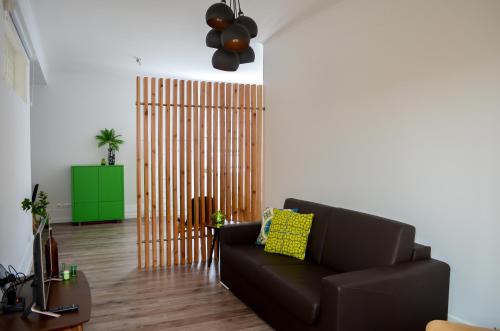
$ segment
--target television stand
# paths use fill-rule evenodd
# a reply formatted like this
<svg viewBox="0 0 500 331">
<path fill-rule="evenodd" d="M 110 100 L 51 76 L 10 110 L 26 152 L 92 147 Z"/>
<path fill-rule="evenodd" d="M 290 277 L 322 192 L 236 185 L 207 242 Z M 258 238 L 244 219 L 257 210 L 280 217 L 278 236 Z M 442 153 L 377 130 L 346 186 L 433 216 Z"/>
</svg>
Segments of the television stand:
<svg viewBox="0 0 500 331">
<path fill-rule="evenodd" d="M 21 318 L 23 312 L 0 315 L 0 330 L 11 330 L 22 331 L 27 330 L 31 331 L 36 330 L 83 330 L 83 324 L 90 319 L 91 307 L 91 294 L 88 282 L 85 275 L 82 271 L 78 271 L 77 277 L 66 281 L 57 281 L 51 283 L 47 306 L 50 308 L 74 304 L 79 304 L 79 310 L 60 315 L 61 316 L 55 319 L 52 312 L 40 311 L 31 307 L 31 312 L 35 312 L 25 318 Z M 20 295 L 25 298 L 27 303 L 33 301 L 31 284 L 26 284 L 22 289 Z"/>
</svg>

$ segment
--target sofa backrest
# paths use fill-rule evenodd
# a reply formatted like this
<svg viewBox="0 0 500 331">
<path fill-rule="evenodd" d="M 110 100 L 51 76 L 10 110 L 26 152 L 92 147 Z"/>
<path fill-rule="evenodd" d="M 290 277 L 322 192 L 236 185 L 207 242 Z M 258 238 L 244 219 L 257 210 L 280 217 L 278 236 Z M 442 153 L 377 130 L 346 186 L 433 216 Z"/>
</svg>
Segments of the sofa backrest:
<svg viewBox="0 0 500 331">
<path fill-rule="evenodd" d="M 300 213 L 315 213 L 308 244 L 307 256 L 316 262 L 330 267 L 340 272 L 359 270 L 381 266 L 386 266 L 411 260 L 413 252 L 415 232 L 415 228 L 410 225 L 376 216 L 345 209 L 337 208 L 296 199 L 286 199 L 284 208 L 298 208 Z"/>
<path fill-rule="evenodd" d="M 290 198 L 285 200 L 284 209 L 291 209 L 298 208 L 299 212 L 303 214 L 313 213 L 315 215 L 313 221 L 308 241 L 308 246 L 306 250 L 306 256 L 317 263 L 321 263 L 321 258 L 329 221 L 333 218 L 334 208 L 332 207 L 312 202 L 311 202 Z"/>
</svg>

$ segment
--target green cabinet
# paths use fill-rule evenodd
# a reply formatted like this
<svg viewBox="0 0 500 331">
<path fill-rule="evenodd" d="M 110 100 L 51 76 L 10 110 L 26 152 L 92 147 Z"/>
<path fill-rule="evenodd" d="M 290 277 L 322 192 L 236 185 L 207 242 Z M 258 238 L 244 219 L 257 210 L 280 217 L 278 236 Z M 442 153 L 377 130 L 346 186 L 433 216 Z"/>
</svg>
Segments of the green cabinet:
<svg viewBox="0 0 500 331">
<path fill-rule="evenodd" d="M 107 166 L 71 166 L 72 184 L 72 214 L 73 222 L 79 223 L 93 221 L 120 220 L 124 219 L 124 169 L 123 165 Z"/>
</svg>

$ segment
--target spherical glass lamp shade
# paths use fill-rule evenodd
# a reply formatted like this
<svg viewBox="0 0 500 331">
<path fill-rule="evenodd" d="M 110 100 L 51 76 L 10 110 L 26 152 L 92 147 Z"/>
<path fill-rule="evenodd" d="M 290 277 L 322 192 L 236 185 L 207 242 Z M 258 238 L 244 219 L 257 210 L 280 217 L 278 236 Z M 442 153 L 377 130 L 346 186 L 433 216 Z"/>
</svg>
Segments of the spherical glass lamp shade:
<svg viewBox="0 0 500 331">
<path fill-rule="evenodd" d="M 217 48 L 218 49 L 222 47 L 221 40 L 221 32 L 218 31 L 214 29 L 213 29 L 209 31 L 206 37 L 206 46 L 213 48 Z"/>
<path fill-rule="evenodd" d="M 238 68 L 240 63 L 238 54 L 233 52 L 226 51 L 222 49 L 218 49 L 214 54 L 212 58 L 212 64 L 214 68 L 225 71 L 236 71 Z"/>
<path fill-rule="evenodd" d="M 253 47 L 249 47 L 248 49 L 242 52 L 238 53 L 240 61 L 240 65 L 241 64 L 251 63 L 255 61 L 255 54 L 253 49 L 251 48 Z"/>
<path fill-rule="evenodd" d="M 258 27 L 255 21 L 251 18 L 247 16 L 241 15 L 234 22 L 242 25 L 247 29 L 249 33 L 251 38 L 255 38 L 257 36 L 258 32 Z"/>
<path fill-rule="evenodd" d="M 234 23 L 229 27 L 221 33 L 221 39 L 223 47 L 226 51 L 239 52 L 246 50 L 249 46 L 250 42 L 250 35 L 247 29 L 241 24 Z"/>
<path fill-rule="evenodd" d="M 231 8 L 226 4 L 221 2 L 212 5 L 208 9 L 206 13 L 206 21 L 209 26 L 218 31 L 222 31 L 229 27 L 234 20 L 234 14 Z"/>
</svg>

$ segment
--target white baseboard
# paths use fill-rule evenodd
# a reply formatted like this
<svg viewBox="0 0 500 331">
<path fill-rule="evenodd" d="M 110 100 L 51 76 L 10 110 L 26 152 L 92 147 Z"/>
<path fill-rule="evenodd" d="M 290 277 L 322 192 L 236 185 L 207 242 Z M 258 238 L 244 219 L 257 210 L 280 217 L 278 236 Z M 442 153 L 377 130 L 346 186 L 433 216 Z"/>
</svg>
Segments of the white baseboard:
<svg viewBox="0 0 500 331">
<path fill-rule="evenodd" d="M 61 223 L 72 223 L 72 218 L 71 213 L 72 215 L 71 205 L 67 206 L 52 208 L 48 210 L 50 217 L 50 222 L 54 224 Z M 137 210 L 135 202 L 134 204 L 125 204 L 125 219 L 136 218 L 136 212 Z"/>
</svg>

